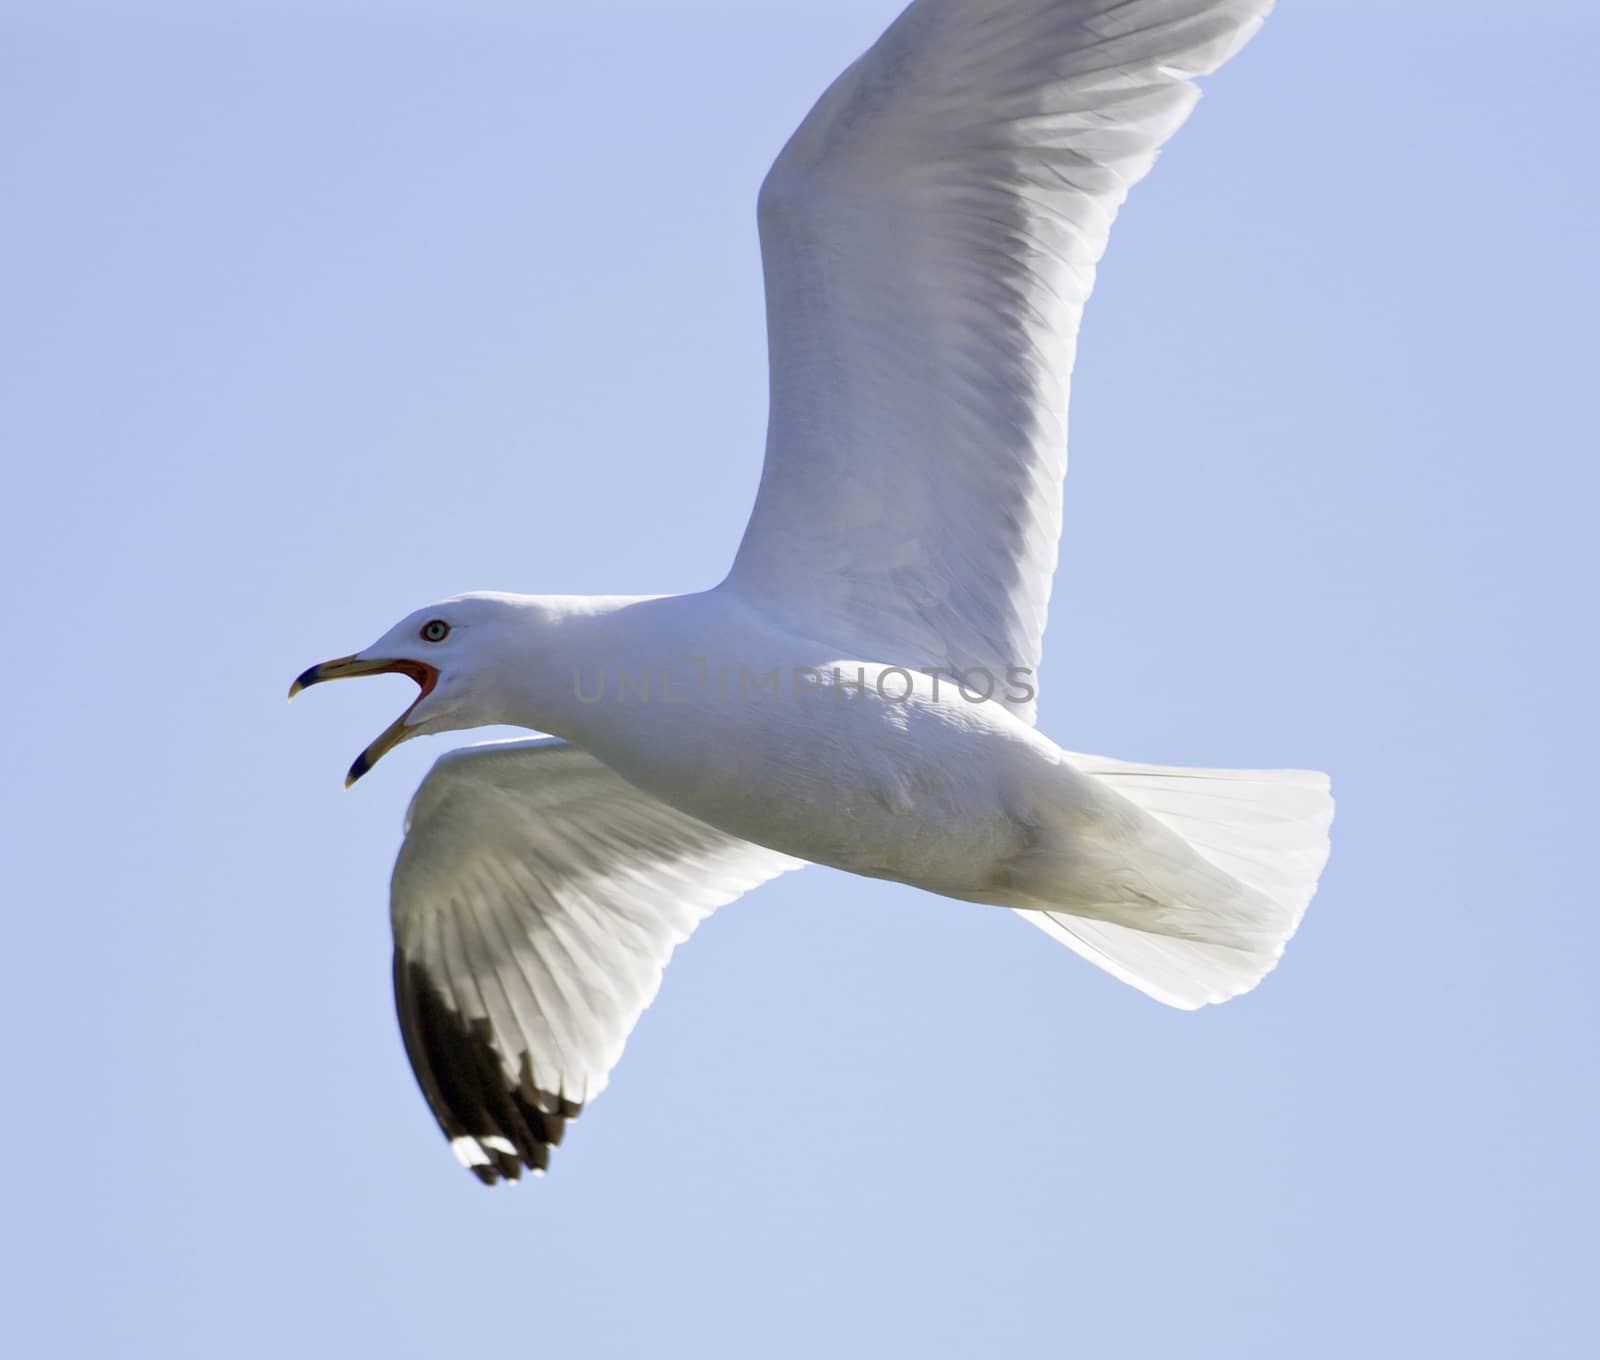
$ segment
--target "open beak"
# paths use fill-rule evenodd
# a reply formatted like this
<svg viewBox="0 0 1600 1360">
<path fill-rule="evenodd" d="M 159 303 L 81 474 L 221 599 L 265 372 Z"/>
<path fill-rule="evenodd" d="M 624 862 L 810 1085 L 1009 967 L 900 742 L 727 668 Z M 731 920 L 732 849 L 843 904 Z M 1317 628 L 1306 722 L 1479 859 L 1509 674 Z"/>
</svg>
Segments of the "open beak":
<svg viewBox="0 0 1600 1360">
<path fill-rule="evenodd" d="M 362 659 L 357 656 L 349 656 L 321 663 L 307 669 L 291 685 L 288 696 L 291 700 L 305 688 L 331 680 L 381 674 L 396 673 L 407 675 L 419 685 L 420 693 L 408 708 L 358 756 L 351 766 L 344 783 L 347 788 L 369 771 L 383 755 L 404 739 L 407 734 L 407 720 L 416 707 L 434 689 L 440 674 L 435 667 L 413 660 Z"/>
</svg>

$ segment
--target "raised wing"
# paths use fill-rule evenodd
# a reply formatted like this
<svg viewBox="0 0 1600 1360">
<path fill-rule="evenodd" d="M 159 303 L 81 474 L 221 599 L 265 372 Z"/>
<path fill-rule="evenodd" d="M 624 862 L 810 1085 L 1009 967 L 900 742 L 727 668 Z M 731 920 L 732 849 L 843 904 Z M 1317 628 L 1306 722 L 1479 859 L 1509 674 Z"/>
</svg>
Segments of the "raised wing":
<svg viewBox="0 0 1600 1360">
<path fill-rule="evenodd" d="M 1079 322 L 1116 210 L 1199 97 L 1189 78 L 1213 71 L 1259 27 L 1273 0 L 917 0 L 823 96 L 778 158 L 762 189 L 759 211 L 767 289 L 771 407 L 765 466 L 755 509 L 726 587 L 748 595 L 795 630 L 872 660 L 920 668 L 1036 668 L 1057 553 L 1068 390 Z M 1031 700 L 1012 708 L 1031 722 Z"/>
<path fill-rule="evenodd" d="M 392 885 L 395 990 L 402 1035 L 419 1083 L 457 1158 L 486 1183 L 518 1178 L 524 1165 L 542 1172 L 566 1122 L 602 1090 L 638 1017 L 653 999 L 671 953 L 713 909 L 801 862 L 725 835 L 637 790 L 586 753 L 556 740 L 490 743 L 454 752 L 436 763 L 413 799 Z"/>
</svg>

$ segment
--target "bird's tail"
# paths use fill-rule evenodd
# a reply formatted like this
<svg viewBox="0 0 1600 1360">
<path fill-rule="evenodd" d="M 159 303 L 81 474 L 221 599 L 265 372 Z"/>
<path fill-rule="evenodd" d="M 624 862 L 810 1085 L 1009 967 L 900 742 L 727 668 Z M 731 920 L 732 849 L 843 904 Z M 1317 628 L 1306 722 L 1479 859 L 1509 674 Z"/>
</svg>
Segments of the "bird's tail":
<svg viewBox="0 0 1600 1360">
<path fill-rule="evenodd" d="M 1019 912 L 1028 920 L 1093 963 L 1161 1002 L 1187 1010 L 1226 1000 L 1250 990 L 1275 965 L 1311 899 L 1328 855 L 1333 806 L 1327 775 L 1310 771 L 1214 770 L 1145 765 L 1068 752 L 1065 757 L 1075 770 L 1102 782 L 1178 837 L 1204 864 L 1197 873 L 1156 873 L 1143 888 L 1144 900 Z M 1161 856 L 1174 869 L 1173 856 Z"/>
</svg>

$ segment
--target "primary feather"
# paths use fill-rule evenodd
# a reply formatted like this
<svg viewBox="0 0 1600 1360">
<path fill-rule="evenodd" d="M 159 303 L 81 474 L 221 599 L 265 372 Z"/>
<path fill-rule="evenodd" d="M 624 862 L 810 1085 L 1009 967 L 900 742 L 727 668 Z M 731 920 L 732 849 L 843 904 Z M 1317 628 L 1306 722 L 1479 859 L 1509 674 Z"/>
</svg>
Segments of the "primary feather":
<svg viewBox="0 0 1600 1360">
<path fill-rule="evenodd" d="M 460 1160 L 487 1182 L 519 1175 L 522 1164 L 543 1171 L 568 1119 L 602 1091 L 638 1017 L 654 998 L 671 953 L 711 911 L 800 862 L 729 837 L 639 792 L 588 754 L 559 741 L 498 742 L 455 752 L 439 760 L 414 796 L 392 884 L 396 996 L 405 1045 L 427 1099 Z"/>
</svg>

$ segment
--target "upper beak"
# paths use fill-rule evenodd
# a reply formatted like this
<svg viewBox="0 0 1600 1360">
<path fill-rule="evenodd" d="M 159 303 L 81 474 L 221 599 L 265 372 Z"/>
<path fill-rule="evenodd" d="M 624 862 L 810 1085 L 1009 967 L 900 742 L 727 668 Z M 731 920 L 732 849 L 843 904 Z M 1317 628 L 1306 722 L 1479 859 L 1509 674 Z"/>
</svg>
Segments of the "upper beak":
<svg viewBox="0 0 1600 1360">
<path fill-rule="evenodd" d="M 351 766 L 344 783 L 347 788 L 371 769 L 380 758 L 408 735 L 407 719 L 415 708 L 433 689 L 439 678 L 438 670 L 433 666 L 413 660 L 365 659 L 353 655 L 324 662 L 306 669 L 291 685 L 288 696 L 291 700 L 299 693 L 310 686 L 332 680 L 377 674 L 396 673 L 407 675 L 418 683 L 421 692 L 409 707 L 358 756 Z"/>
</svg>

